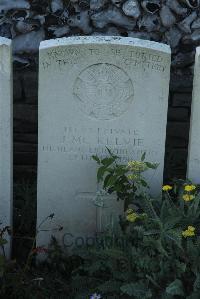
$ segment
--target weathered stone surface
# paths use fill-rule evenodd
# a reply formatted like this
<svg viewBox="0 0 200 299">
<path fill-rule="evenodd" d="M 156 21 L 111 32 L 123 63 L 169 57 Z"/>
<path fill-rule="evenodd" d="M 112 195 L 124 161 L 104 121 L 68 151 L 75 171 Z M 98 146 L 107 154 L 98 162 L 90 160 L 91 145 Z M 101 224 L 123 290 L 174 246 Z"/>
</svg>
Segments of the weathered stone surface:
<svg viewBox="0 0 200 299">
<path fill-rule="evenodd" d="M 193 44 L 195 46 L 199 45 L 200 39 L 200 29 L 196 29 L 196 31 L 195 29 L 191 35 L 187 35 L 182 38 L 182 43 L 186 45 L 190 45 Z"/>
<path fill-rule="evenodd" d="M 141 5 L 146 12 L 150 14 L 154 14 L 159 11 L 160 7 L 160 1 L 158 0 L 142 0 L 141 3 Z"/>
<path fill-rule="evenodd" d="M 198 0 L 182 0 L 182 2 L 186 4 L 189 8 L 196 9 L 199 7 L 200 3 L 200 1 Z"/>
<path fill-rule="evenodd" d="M 163 169 L 167 115 L 170 62 L 170 50 L 168 45 L 128 38 L 112 37 L 73 37 L 73 38 L 53 40 L 43 42 L 40 49 L 39 116 L 38 187 L 38 224 L 48 215 L 55 212 L 55 218 L 44 226 L 52 231 L 38 234 L 38 245 L 47 244 L 52 233 L 61 241 L 64 233 L 71 233 L 75 236 L 91 235 L 95 231 L 96 221 L 96 209 L 93 202 L 97 190 L 96 175 L 97 164 L 90 157 L 96 154 L 102 157 L 107 156 L 106 146 L 119 156 L 122 163 L 126 163 L 130 160 L 141 158 L 142 153 L 146 152 L 146 160 L 161 163 L 152 178 L 152 172 L 146 174 L 149 179 L 152 194 L 157 194 L 161 192 Z M 115 200 L 110 199 L 110 209 L 106 209 L 109 216 L 111 206 L 116 215 L 120 212 Z M 61 232 L 53 230 L 60 225 L 65 229 Z"/>
<path fill-rule="evenodd" d="M 158 21 L 160 21 L 157 15 L 145 15 L 138 21 L 138 25 L 139 29 L 142 29 L 148 32 L 154 32 L 159 31 L 160 27 L 160 22 Z"/>
<path fill-rule="evenodd" d="M 161 21 L 164 27 L 168 28 L 172 27 L 175 23 L 176 22 L 176 18 L 175 16 L 169 8 L 168 6 L 163 5 L 161 11 L 160 10 L 160 15 Z"/>
<path fill-rule="evenodd" d="M 12 64 L 12 60 L 11 41 L 5 38 L 0 37 L 0 42 L 0 191 L 0 216 L 1 228 L 7 226 L 12 226 L 12 167 L 13 169 L 12 160 L 12 155 L 13 151 L 12 146 Z M 10 255 L 11 243 L 10 241 L 6 246 L 6 252 L 8 256 Z"/>
<path fill-rule="evenodd" d="M 198 29 L 200 29 L 200 18 L 198 18 L 192 23 L 191 28 L 195 30 Z"/>
<path fill-rule="evenodd" d="M 75 15 L 70 16 L 70 19 L 69 17 L 68 22 L 69 26 L 73 27 L 77 27 L 78 28 L 85 34 L 91 34 L 93 30 L 90 24 L 90 20 L 89 16 L 88 11 L 81 11 L 81 12 Z"/>
<path fill-rule="evenodd" d="M 44 40 L 45 36 L 45 33 L 43 29 L 41 29 L 37 31 L 33 31 L 20 35 L 16 36 L 13 40 L 13 52 L 16 53 L 23 53 L 25 52 L 30 54 L 31 53 L 37 53 L 38 51 L 39 45 L 42 40 Z"/>
<path fill-rule="evenodd" d="M 8 10 L 21 9 L 30 9 L 30 3 L 29 5 L 28 1 L 24 0 L 19 0 L 21 1 L 15 0 L 8 0 L 10 1 L 5 0 L 1 0 L 0 7 L 0 11 L 1 13 Z"/>
<path fill-rule="evenodd" d="M 181 22 L 178 25 L 180 29 L 181 30 L 185 32 L 186 33 L 191 33 L 191 25 L 193 21 L 197 18 L 197 14 L 195 10 L 193 13 L 186 18 Z"/>
<path fill-rule="evenodd" d="M 109 7 L 109 9 L 107 10 L 96 13 L 91 16 L 91 19 L 93 23 L 93 26 L 99 29 L 101 29 L 105 28 L 110 24 L 112 24 L 121 27 L 126 28 L 126 30 L 133 30 L 136 25 L 136 20 L 135 20 L 132 18 L 130 18 L 123 14 L 118 8 L 114 7 Z"/>
<path fill-rule="evenodd" d="M 199 115 L 200 111 L 200 48 L 199 46 L 196 50 L 195 67 L 194 77 L 193 88 L 192 109 L 190 124 L 190 142 L 189 146 L 188 163 L 188 171 L 187 176 L 195 183 L 200 183 L 200 133 L 199 135 L 200 129 L 200 119 Z"/>
<path fill-rule="evenodd" d="M 140 17 L 141 13 L 139 4 L 137 0 L 128 0 L 126 1 L 125 1 L 122 7 L 122 9 L 125 14 L 126 15 L 132 17 L 136 19 Z"/>
<path fill-rule="evenodd" d="M 167 32 L 166 30 L 165 36 L 167 43 L 168 44 L 169 44 L 172 49 L 176 48 L 178 45 L 182 37 L 182 34 L 179 29 L 175 26 L 171 27 Z"/>
<path fill-rule="evenodd" d="M 167 0 L 166 3 L 169 8 L 178 15 L 186 15 L 187 13 L 187 8 L 182 7 L 178 1 L 176 0 L 170 1 L 172 0 Z"/>
<path fill-rule="evenodd" d="M 105 0 L 90 0 L 90 9 L 95 11 L 96 10 L 102 9 L 107 3 L 109 1 Z"/>
</svg>

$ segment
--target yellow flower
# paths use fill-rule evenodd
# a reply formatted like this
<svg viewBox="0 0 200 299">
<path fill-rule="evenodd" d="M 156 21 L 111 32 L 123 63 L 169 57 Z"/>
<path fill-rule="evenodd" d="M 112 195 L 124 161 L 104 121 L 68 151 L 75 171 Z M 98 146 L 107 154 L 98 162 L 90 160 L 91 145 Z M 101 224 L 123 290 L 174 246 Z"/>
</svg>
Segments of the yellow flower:
<svg viewBox="0 0 200 299">
<path fill-rule="evenodd" d="M 133 180 L 133 178 L 132 174 L 128 174 L 130 175 L 127 175 L 127 177 L 129 180 Z"/>
<path fill-rule="evenodd" d="M 186 237 L 190 237 L 195 236 L 195 233 L 193 232 L 191 232 L 187 230 L 182 232 L 182 236 L 186 238 Z"/>
<path fill-rule="evenodd" d="M 188 192 L 192 191 L 196 189 L 196 186 L 194 185 L 186 185 L 184 188 L 184 190 Z"/>
<path fill-rule="evenodd" d="M 130 214 L 134 212 L 133 209 L 129 208 L 126 212 L 128 214 Z"/>
<path fill-rule="evenodd" d="M 190 237 L 195 236 L 195 232 L 193 231 L 195 231 L 195 227 L 191 226 L 188 226 L 188 229 L 182 232 L 182 236 L 186 238 L 186 237 Z"/>
<path fill-rule="evenodd" d="M 131 213 L 127 215 L 126 218 L 129 222 L 135 222 L 138 217 L 139 216 L 135 213 Z"/>
<path fill-rule="evenodd" d="M 168 191 L 172 190 L 172 186 L 168 185 L 164 185 L 162 188 L 163 191 Z"/>
<path fill-rule="evenodd" d="M 196 197 L 194 195 L 186 194 L 183 195 L 183 200 L 187 202 L 192 200 Z"/>
<path fill-rule="evenodd" d="M 145 162 L 137 161 L 129 161 L 127 165 L 130 170 L 136 172 L 143 172 L 148 169 L 148 168 Z"/>
<path fill-rule="evenodd" d="M 130 174 L 126 177 L 130 180 L 137 180 L 139 177 L 139 175 L 135 174 Z"/>
<path fill-rule="evenodd" d="M 188 230 L 192 232 L 196 231 L 195 230 L 195 227 L 191 226 L 188 226 Z"/>
</svg>

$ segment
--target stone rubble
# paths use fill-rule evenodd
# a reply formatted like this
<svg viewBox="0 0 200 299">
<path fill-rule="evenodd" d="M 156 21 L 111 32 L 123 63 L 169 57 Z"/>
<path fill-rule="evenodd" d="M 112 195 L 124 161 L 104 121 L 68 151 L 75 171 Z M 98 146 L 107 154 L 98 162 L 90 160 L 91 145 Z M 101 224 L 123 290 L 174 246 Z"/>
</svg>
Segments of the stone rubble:
<svg viewBox="0 0 200 299">
<path fill-rule="evenodd" d="M 35 55 L 38 51 L 39 42 L 45 39 L 58 38 L 65 36 L 82 35 L 105 35 L 109 34 L 125 36 L 129 36 L 152 40 L 169 44 L 172 48 L 173 60 L 177 60 L 176 56 L 182 56 L 186 59 L 196 46 L 200 45 L 200 0 L 145 0 L 141 1 L 137 0 L 69 0 L 2 0 L 0 4 L 0 36 L 7 37 L 13 39 L 14 47 L 15 61 L 24 66 L 36 62 Z"/>
</svg>

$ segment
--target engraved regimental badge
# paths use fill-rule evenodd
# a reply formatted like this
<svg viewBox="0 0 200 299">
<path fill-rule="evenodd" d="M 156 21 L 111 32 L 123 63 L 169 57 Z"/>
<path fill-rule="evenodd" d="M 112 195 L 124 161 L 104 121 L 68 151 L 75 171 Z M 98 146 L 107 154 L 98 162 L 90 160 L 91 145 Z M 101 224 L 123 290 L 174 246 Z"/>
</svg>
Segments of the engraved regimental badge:
<svg viewBox="0 0 200 299">
<path fill-rule="evenodd" d="M 109 120 L 117 117 L 126 112 L 133 101 L 134 91 L 133 85 L 131 80 L 127 74 L 120 68 L 114 65 L 106 63 L 98 63 L 90 66 L 83 70 L 75 80 L 73 92 L 76 100 L 80 109 L 88 116 L 98 119 L 105 120 Z"/>
</svg>

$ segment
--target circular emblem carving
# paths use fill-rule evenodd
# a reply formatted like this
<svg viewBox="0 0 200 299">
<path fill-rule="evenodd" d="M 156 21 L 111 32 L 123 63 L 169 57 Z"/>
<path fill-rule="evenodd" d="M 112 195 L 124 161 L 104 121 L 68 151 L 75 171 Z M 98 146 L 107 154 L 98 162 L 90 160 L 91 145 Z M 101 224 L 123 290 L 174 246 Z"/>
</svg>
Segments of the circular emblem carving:
<svg viewBox="0 0 200 299">
<path fill-rule="evenodd" d="M 111 64 L 105 63 L 98 63 L 100 64 L 95 64 L 88 67 L 81 72 L 75 81 L 73 92 L 76 99 L 81 110 L 87 115 L 97 119 L 106 120 L 112 119 L 119 116 L 128 110 L 129 107 L 133 100 L 134 91 L 132 81 L 128 76 L 122 69 Z"/>
</svg>

